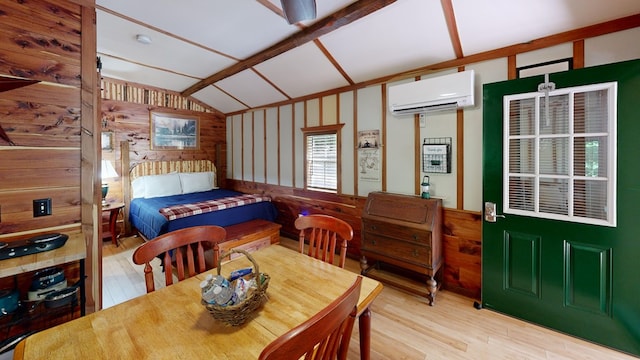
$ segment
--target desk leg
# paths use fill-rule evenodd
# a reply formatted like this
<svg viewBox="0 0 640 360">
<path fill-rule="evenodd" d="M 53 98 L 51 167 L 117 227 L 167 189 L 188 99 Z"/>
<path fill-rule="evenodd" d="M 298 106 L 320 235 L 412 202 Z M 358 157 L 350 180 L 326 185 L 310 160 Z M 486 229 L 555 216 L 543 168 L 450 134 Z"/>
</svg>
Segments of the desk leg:
<svg viewBox="0 0 640 360">
<path fill-rule="evenodd" d="M 361 360 L 370 360 L 370 339 L 371 317 L 371 310 L 367 307 L 364 311 L 359 317 L 359 325 L 360 347 L 360 356 Z"/>
<path fill-rule="evenodd" d="M 118 243 L 117 238 L 118 234 L 116 234 L 116 227 L 117 217 L 120 211 L 120 209 L 110 210 L 109 227 L 109 229 L 111 234 L 112 240 L 112 244 L 118 247 Z"/>
</svg>

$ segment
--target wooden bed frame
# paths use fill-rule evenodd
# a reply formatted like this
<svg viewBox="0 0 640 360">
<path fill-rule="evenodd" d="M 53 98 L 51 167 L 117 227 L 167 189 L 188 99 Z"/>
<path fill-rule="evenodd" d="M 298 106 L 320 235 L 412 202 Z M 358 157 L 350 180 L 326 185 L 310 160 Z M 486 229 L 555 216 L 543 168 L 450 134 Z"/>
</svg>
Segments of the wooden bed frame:
<svg viewBox="0 0 640 360">
<path fill-rule="evenodd" d="M 129 172 L 124 172 L 126 175 L 123 179 L 123 186 L 125 202 L 125 212 L 124 217 L 127 234 L 132 232 L 131 225 L 128 220 L 129 212 L 129 204 L 132 199 L 131 182 L 135 179 L 142 176 L 166 174 L 174 172 L 214 172 L 214 187 L 217 182 L 216 166 L 209 160 L 172 160 L 170 161 L 151 161 L 128 166 Z M 220 253 L 223 254 L 234 248 L 240 248 L 249 251 L 251 251 L 274 244 L 279 243 L 281 225 L 264 220 L 252 220 L 246 222 L 225 227 L 227 234 L 225 242 L 220 244 Z"/>
</svg>

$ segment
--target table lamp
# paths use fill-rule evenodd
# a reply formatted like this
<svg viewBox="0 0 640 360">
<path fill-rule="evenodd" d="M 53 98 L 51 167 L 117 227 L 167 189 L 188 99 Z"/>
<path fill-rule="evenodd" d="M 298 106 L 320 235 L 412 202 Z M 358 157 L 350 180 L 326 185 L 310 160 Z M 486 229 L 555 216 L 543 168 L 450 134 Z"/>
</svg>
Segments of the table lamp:
<svg viewBox="0 0 640 360">
<path fill-rule="evenodd" d="M 114 167 L 110 161 L 106 160 L 101 160 L 101 169 L 102 189 L 101 187 L 102 193 L 102 206 L 106 206 L 107 204 L 106 200 L 106 196 L 108 192 L 108 185 L 105 180 L 119 177 Z"/>
</svg>

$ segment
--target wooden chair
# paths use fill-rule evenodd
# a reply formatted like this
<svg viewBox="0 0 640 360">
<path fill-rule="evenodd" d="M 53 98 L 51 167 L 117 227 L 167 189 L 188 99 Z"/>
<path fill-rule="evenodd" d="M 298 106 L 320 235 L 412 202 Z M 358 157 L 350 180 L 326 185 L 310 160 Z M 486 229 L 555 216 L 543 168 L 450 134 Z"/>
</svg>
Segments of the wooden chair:
<svg viewBox="0 0 640 360">
<path fill-rule="evenodd" d="M 208 243 L 213 250 L 213 264 L 218 264 L 218 243 L 224 241 L 226 237 L 226 230 L 219 226 L 196 226 L 178 230 L 161 235 L 139 246 L 133 254 L 133 263 L 140 265 L 145 264 L 144 270 L 147 293 L 155 291 L 153 271 L 150 262 L 156 257 L 161 257 L 165 272 L 166 286 L 173 285 L 172 256 L 176 264 L 178 281 L 185 280 L 185 261 L 190 277 L 206 270 L 205 259 L 205 251 L 203 243 Z M 196 258 L 198 267 L 196 268 Z"/>
<path fill-rule="evenodd" d="M 265 347 L 260 355 L 259 360 L 301 359 L 303 355 L 305 360 L 322 359 L 335 359 L 342 360 L 347 359 L 348 348 L 355 319 L 357 315 L 357 305 L 359 297 L 362 279 L 359 275 L 353 285 L 342 295 L 314 316 L 281 336 Z"/>
<path fill-rule="evenodd" d="M 328 215 L 312 214 L 314 215 L 301 216 L 296 219 L 295 224 L 296 229 L 300 230 L 299 237 L 299 252 L 304 253 L 305 238 L 309 244 L 307 254 L 317 259 L 333 264 L 336 247 L 338 240 L 340 240 L 340 253 L 339 266 L 344 269 L 347 249 L 347 244 L 353 237 L 353 229 L 348 223 L 340 219 Z"/>
</svg>

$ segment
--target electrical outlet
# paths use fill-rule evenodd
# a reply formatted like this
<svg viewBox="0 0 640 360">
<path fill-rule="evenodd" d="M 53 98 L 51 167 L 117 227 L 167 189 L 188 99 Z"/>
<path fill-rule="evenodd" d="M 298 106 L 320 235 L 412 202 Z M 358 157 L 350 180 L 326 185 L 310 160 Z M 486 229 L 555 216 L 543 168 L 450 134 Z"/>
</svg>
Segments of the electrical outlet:
<svg viewBox="0 0 640 360">
<path fill-rule="evenodd" d="M 48 198 L 44 199 L 39 199 L 33 200 L 33 216 L 36 217 L 51 215 L 52 211 L 51 198 Z"/>
</svg>

